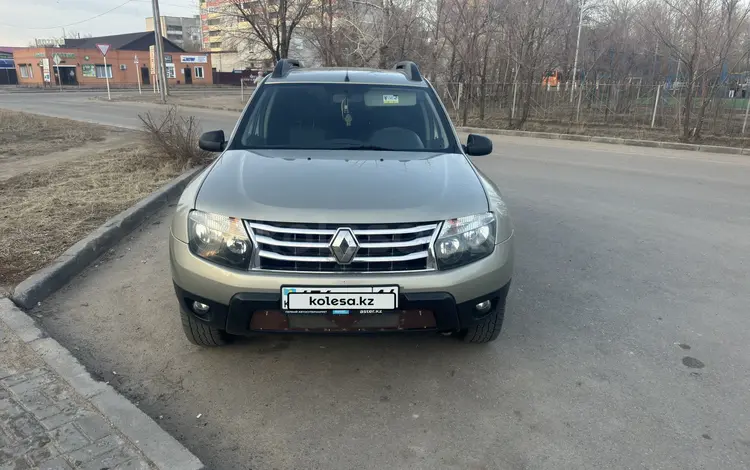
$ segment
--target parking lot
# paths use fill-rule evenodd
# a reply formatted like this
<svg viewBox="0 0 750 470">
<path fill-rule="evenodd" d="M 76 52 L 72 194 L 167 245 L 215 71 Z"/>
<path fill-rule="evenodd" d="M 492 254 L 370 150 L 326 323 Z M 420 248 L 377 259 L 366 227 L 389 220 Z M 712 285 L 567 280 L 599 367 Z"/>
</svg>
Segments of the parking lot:
<svg viewBox="0 0 750 470">
<path fill-rule="evenodd" d="M 88 368 L 123 392 L 213 469 L 322 468 L 475 468 L 581 469 L 586 468 L 696 468 L 741 469 L 750 466 L 750 355 L 747 351 L 750 260 L 750 161 L 745 157 L 518 138 L 495 138 L 495 153 L 474 161 L 503 190 L 515 222 L 518 252 L 505 329 L 497 342 L 485 346 L 467 345 L 442 337 L 273 337 L 243 340 L 225 349 L 207 350 L 191 346 L 182 335 L 169 272 L 167 247 L 170 213 L 167 209 L 34 311 L 50 334 L 75 353 Z M 130 122 L 135 104 L 78 103 L 67 97 L 67 112 L 85 114 L 103 120 Z M 195 110 L 207 130 L 220 125 L 228 132 L 235 117 L 230 113 Z"/>
</svg>

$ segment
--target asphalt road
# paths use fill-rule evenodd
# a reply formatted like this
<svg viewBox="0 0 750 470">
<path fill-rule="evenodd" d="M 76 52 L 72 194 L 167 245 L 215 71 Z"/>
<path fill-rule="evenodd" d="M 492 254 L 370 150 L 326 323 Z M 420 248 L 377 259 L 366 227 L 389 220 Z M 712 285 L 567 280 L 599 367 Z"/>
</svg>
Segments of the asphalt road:
<svg viewBox="0 0 750 470">
<path fill-rule="evenodd" d="M 750 315 L 750 158 L 524 138 L 496 138 L 496 153 L 475 161 L 503 190 L 517 228 L 517 266 L 504 330 L 497 342 L 485 346 L 467 345 L 441 337 L 302 337 L 247 340 L 223 349 L 205 350 L 189 345 L 182 335 L 169 273 L 167 247 L 169 211 L 158 216 L 34 312 L 52 335 L 69 348 L 92 370 L 128 395 L 213 469 L 327 468 L 396 469 L 745 469 L 750 467 Z M 132 105 L 76 104 L 53 105 L 53 112 L 120 122 L 131 120 Z M 231 114 L 196 112 L 206 122 L 231 125 Z"/>
<path fill-rule="evenodd" d="M 110 102 L 92 99 L 94 96 L 107 97 L 106 91 L 98 91 L 79 92 L 72 90 L 59 93 L 50 91 L 41 93 L 18 92 L 14 93 L 0 93 L 0 108 L 10 109 L 90 122 L 110 125 L 140 130 L 142 124 L 138 116 L 147 112 L 163 113 L 166 108 L 162 105 L 136 102 Z M 200 109 L 199 113 L 204 131 L 222 129 L 230 133 L 240 113 Z M 133 96 L 137 91 L 130 90 L 112 91 L 112 97 L 124 95 Z M 185 91 L 179 91 L 178 94 L 192 93 Z M 220 95 L 225 95 L 230 92 L 222 91 Z M 239 99 L 239 88 L 235 91 Z M 193 94 L 202 92 L 195 90 Z"/>
</svg>

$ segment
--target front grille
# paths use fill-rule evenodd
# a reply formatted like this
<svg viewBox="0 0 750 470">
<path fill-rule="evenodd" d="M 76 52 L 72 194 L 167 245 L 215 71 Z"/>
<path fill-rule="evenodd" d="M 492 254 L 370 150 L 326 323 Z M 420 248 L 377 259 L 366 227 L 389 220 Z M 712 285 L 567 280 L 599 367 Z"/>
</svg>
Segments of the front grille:
<svg viewBox="0 0 750 470">
<path fill-rule="evenodd" d="M 298 224 L 252 221 L 246 221 L 246 226 L 252 234 L 258 250 L 256 268 L 265 270 L 311 272 L 383 272 L 416 271 L 431 269 L 429 263 L 431 242 L 440 223 L 433 222 L 405 224 L 366 225 Z M 360 247 L 350 264 L 340 264 L 330 251 L 329 244 L 336 231 L 342 227 L 350 228 L 357 240 Z"/>
</svg>

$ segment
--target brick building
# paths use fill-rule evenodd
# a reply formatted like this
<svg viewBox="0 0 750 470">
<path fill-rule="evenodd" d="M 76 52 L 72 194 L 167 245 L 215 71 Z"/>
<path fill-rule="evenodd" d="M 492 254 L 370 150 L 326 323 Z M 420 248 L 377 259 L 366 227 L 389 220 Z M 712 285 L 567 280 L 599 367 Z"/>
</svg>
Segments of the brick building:
<svg viewBox="0 0 750 470">
<path fill-rule="evenodd" d="M 144 86 L 153 86 L 155 68 L 151 63 L 151 50 L 155 43 L 155 38 L 153 32 L 141 32 L 93 38 L 77 39 L 67 39 L 62 47 L 14 48 L 13 53 L 19 85 L 26 86 L 51 87 L 59 86 L 60 80 L 63 86 L 105 87 L 108 73 L 111 87 L 136 86 L 139 78 Z M 164 53 L 166 61 L 169 85 L 213 85 L 212 65 L 210 53 L 187 52 L 168 40 L 164 39 Z M 103 57 L 95 44 L 107 44 L 111 46 L 107 56 L 107 68 L 105 69 Z M 59 66 L 55 66 L 54 59 L 56 55 L 60 57 Z M 138 60 L 137 66 L 135 62 L 136 56 Z"/>
</svg>

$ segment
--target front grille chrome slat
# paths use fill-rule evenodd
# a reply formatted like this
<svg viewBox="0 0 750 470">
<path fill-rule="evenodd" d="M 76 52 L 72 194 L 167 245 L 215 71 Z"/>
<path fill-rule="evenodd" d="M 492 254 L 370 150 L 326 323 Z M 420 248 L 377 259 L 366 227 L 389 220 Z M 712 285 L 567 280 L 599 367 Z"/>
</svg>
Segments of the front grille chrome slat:
<svg viewBox="0 0 750 470">
<path fill-rule="evenodd" d="M 409 224 L 382 224 L 365 226 L 360 224 L 315 224 L 281 223 L 262 221 L 245 221 L 246 228 L 257 245 L 257 255 L 254 270 L 328 273 L 349 272 L 404 272 L 432 270 L 431 255 L 431 245 L 441 224 L 420 222 Z M 357 241 L 359 248 L 351 263 L 340 264 L 329 248 L 330 243 L 339 228 L 349 228 Z"/>
<path fill-rule="evenodd" d="M 437 226 L 437 224 L 430 224 L 426 225 L 421 225 L 413 227 L 389 229 L 371 229 L 353 230 L 357 236 L 364 235 L 389 235 L 406 234 L 424 232 L 428 231 L 432 232 Z"/>
<path fill-rule="evenodd" d="M 301 263 L 309 263 L 332 262 L 336 262 L 336 260 L 333 256 L 327 257 L 294 256 L 292 255 L 284 255 L 273 252 L 262 250 L 260 250 L 259 256 L 262 258 L 274 259 L 277 260 L 294 262 Z"/>
<path fill-rule="evenodd" d="M 358 256 L 353 259 L 352 263 L 391 263 L 415 260 L 428 257 L 427 251 L 424 251 L 400 256 L 365 257 Z M 262 258 L 267 258 L 286 261 L 297 262 L 311 262 L 315 263 L 324 262 L 337 262 L 333 256 L 325 257 L 314 257 L 287 255 L 283 255 L 278 253 L 262 250 L 260 250 L 259 256 Z"/>
<path fill-rule="evenodd" d="M 260 244 L 279 246 L 289 247 L 296 248 L 312 248 L 325 249 L 329 246 L 327 243 L 315 242 L 305 242 L 293 240 L 291 241 L 281 240 L 277 240 L 273 238 L 264 236 L 260 235 L 262 236 L 257 236 L 256 241 Z"/>
<path fill-rule="evenodd" d="M 283 233 L 297 235 L 324 235 L 333 236 L 337 230 L 316 229 L 304 228 L 288 227 L 267 225 L 265 224 L 252 222 L 248 224 L 251 228 L 268 232 Z"/>
<path fill-rule="evenodd" d="M 371 243 L 369 242 L 361 242 L 360 245 L 361 248 L 383 249 L 393 249 L 401 247 L 409 247 L 423 245 L 429 245 L 431 239 L 431 235 L 426 237 L 421 237 L 414 240 L 391 242 L 378 243 L 376 242 Z M 357 235 L 356 231 L 354 235 Z"/>
</svg>

